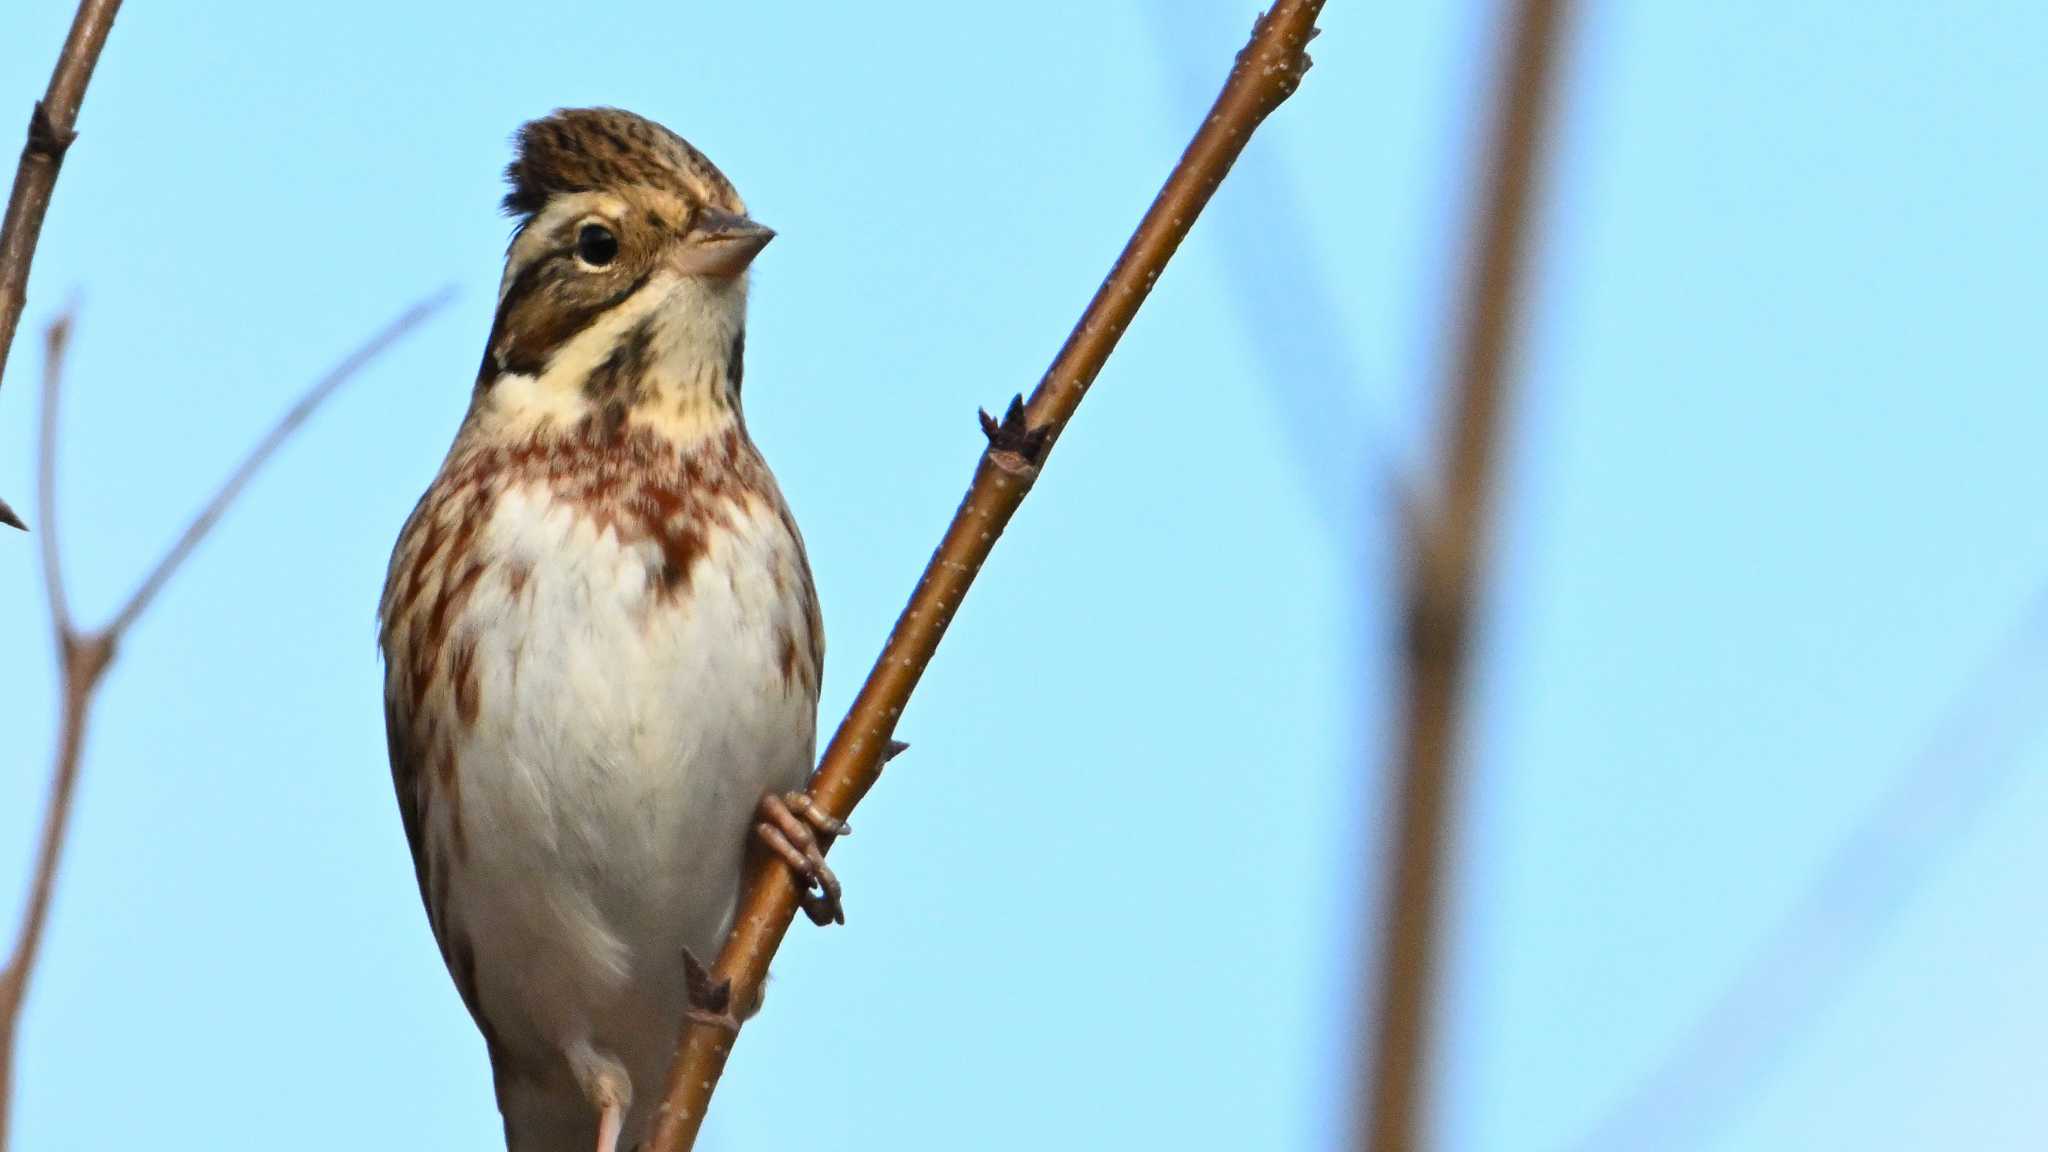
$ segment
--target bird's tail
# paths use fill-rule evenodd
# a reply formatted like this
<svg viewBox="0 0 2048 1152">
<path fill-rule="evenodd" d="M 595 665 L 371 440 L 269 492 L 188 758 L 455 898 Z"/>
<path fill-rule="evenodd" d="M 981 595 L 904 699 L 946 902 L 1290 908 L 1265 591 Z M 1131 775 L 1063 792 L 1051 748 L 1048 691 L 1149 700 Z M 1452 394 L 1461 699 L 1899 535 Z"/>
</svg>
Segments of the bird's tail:
<svg viewBox="0 0 2048 1152">
<path fill-rule="evenodd" d="M 595 1115 L 580 1093 L 569 1085 L 546 1085 L 519 1078 L 500 1079 L 497 1092 L 508 1152 L 586 1152 L 594 1147 L 597 1133 Z"/>
</svg>

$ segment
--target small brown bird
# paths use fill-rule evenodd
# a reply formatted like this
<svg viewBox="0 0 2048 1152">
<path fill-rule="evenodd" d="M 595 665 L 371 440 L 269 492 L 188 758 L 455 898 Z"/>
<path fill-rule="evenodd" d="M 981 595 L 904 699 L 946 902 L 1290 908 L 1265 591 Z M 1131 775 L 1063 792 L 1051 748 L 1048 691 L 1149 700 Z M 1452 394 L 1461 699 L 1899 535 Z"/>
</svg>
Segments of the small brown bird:
<svg viewBox="0 0 2048 1152">
<path fill-rule="evenodd" d="M 684 955 L 711 958 L 730 928 L 750 837 L 798 871 L 812 920 L 840 920 L 837 883 L 821 856 L 821 840 L 845 830 L 797 792 L 811 770 L 824 637 L 811 574 L 795 521 L 746 429 L 741 403 L 748 267 L 774 234 L 749 218 L 731 183 L 700 153 L 664 127 L 617 109 L 563 110 L 520 129 L 504 207 L 518 219 L 472 401 L 441 469 L 401 531 L 379 609 L 390 761 L 421 894 L 445 962 L 486 1043 L 510 1152 L 612 1152 L 658 1098 L 687 1000 Z"/>
</svg>

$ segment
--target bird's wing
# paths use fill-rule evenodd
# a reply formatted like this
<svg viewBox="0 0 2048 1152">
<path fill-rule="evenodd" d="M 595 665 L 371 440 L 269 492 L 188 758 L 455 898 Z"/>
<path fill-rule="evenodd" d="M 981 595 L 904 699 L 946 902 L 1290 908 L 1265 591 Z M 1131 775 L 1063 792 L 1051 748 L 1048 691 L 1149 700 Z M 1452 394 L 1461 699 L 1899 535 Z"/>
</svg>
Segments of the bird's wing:
<svg viewBox="0 0 2048 1152">
<path fill-rule="evenodd" d="M 417 741 L 412 738 L 408 719 L 396 700 L 387 692 L 385 713 L 389 759 L 402 823 L 411 853 L 421 898 L 438 937 L 441 917 L 430 895 L 424 829 L 424 803 L 420 791 L 422 756 Z"/>
<path fill-rule="evenodd" d="M 499 1050 L 496 1032 L 483 1013 L 477 992 L 475 948 L 449 916 L 445 878 L 446 860 L 437 860 L 426 830 L 433 781 L 427 770 L 428 750 L 416 736 L 412 717 L 393 691 L 387 690 L 386 709 L 387 740 L 394 787 L 423 905 L 443 959 L 464 1004 L 485 1039 L 495 1065 Z"/>
</svg>

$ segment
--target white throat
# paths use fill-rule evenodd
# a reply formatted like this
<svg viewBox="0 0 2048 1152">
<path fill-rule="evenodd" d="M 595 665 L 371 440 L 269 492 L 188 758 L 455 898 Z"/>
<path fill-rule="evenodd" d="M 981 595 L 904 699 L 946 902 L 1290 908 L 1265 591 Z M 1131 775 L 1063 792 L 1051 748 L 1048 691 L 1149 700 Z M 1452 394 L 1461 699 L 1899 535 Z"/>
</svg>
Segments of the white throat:
<svg viewBox="0 0 2048 1152">
<path fill-rule="evenodd" d="M 476 415 L 486 435 L 513 439 L 576 427 L 588 419 L 603 419 L 606 404 L 625 404 L 633 429 L 653 431 L 686 446 L 741 422 L 740 379 L 746 300 L 746 279 L 717 280 L 663 271 L 556 350 L 539 375 L 503 373 L 490 386 Z"/>
</svg>

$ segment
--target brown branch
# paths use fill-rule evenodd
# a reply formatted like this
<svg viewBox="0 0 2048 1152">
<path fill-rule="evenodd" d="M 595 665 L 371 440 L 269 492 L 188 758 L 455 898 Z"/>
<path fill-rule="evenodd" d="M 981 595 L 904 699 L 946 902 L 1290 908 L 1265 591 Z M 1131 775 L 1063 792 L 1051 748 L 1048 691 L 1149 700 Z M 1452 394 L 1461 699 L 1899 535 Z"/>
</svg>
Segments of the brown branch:
<svg viewBox="0 0 2048 1152">
<path fill-rule="evenodd" d="M 40 534 L 49 605 L 62 679 L 60 731 L 47 808 L 33 870 L 28 902 L 6 967 L 0 970 L 0 1152 L 7 1149 L 14 1060 L 20 1013 L 39 952 L 64 846 L 90 713 L 99 684 L 127 630 L 259 468 L 326 398 L 379 354 L 445 304 L 451 294 L 445 290 L 411 308 L 344 359 L 301 397 L 226 481 L 108 625 L 89 632 L 78 629 L 70 614 L 59 558 L 55 487 L 58 415 L 63 359 L 73 319 L 62 315 L 47 328 L 43 405 L 38 465 Z"/>
<path fill-rule="evenodd" d="M 46 333 L 43 405 L 39 450 L 38 505 L 43 524 L 40 540 L 50 613 L 62 677 L 62 697 L 59 746 L 27 904 L 15 944 L 5 968 L 0 970 L 0 1152 L 6 1150 L 10 1128 L 14 1054 L 18 1020 L 33 963 L 39 952 L 74 795 L 86 723 L 95 688 L 112 652 L 111 638 L 104 634 L 82 638 L 73 627 L 62 583 L 53 509 L 54 501 L 56 403 L 60 390 L 63 357 L 72 321 L 67 313 L 51 323 Z"/>
<path fill-rule="evenodd" d="M 42 100 L 34 106 L 0 234 L 0 373 L 4 373 L 6 359 L 22 312 L 31 263 L 65 152 L 76 137 L 75 125 L 88 84 L 120 5 L 120 0 L 82 0 Z"/>
<path fill-rule="evenodd" d="M 1214 106 L 1027 404 L 1017 399 L 1000 422 L 983 415 L 989 442 L 961 504 L 855 701 L 828 746 L 808 793 L 828 814 L 845 819 L 874 784 L 891 747 L 895 725 L 979 569 L 1034 482 L 1050 450 L 1168 262 L 1257 127 L 1296 90 L 1310 62 L 1305 50 L 1323 0 L 1279 0 L 1257 23 Z M 651 1120 L 646 1152 L 679 1152 L 692 1147 L 738 1032 L 737 1021 L 719 1016 L 716 1004 L 756 1004 L 761 983 L 798 907 L 798 892 L 785 869 L 763 860 L 749 874 L 732 931 L 712 970 L 709 1001 L 686 1019 L 662 1099 Z"/>
<path fill-rule="evenodd" d="M 5 367 L 23 308 L 33 257 L 64 155 L 76 137 L 75 125 L 87 87 L 120 5 L 120 0 L 82 0 L 42 100 L 33 107 L 4 219 L 0 219 L 0 379 L 4 379 Z M 0 522 L 19 529 L 25 527 L 4 501 L 0 501 Z"/>
<path fill-rule="evenodd" d="M 1405 713 L 1395 798 L 1397 826 L 1381 924 L 1381 953 L 1373 1026 L 1365 1030 L 1371 1074 L 1368 1109 L 1359 1119 L 1357 1147 L 1402 1152 L 1419 1147 L 1423 1082 L 1430 1058 L 1428 1011 L 1432 999 L 1449 825 L 1452 765 L 1468 671 L 1473 604 L 1485 568 L 1485 542 L 1506 393 L 1508 351 L 1517 323 L 1539 159 L 1562 39 L 1565 0 L 1516 0 L 1495 112 L 1485 188 L 1472 223 L 1475 261 L 1460 314 L 1457 358 L 1445 386 L 1452 406 L 1434 507 L 1413 533 L 1405 596 Z"/>
</svg>

